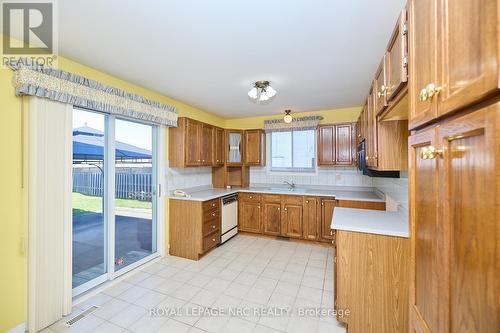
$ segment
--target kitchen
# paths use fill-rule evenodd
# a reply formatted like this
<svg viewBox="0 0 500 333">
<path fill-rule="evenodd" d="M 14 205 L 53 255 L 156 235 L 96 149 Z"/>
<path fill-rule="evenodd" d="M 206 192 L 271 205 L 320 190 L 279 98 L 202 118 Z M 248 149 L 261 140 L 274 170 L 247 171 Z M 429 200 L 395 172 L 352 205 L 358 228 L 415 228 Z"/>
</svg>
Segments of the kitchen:
<svg viewBox="0 0 500 333">
<path fill-rule="evenodd" d="M 43 15 L 46 1 L 56 22 L 51 32 L 60 45 L 50 49 L 52 65 L 31 63 L 22 57 L 0 69 L 3 138 L 6 160 L 2 164 L 5 187 L 2 199 L 6 232 L 2 239 L 3 271 L 0 332 L 135 332 L 499 332 L 500 259 L 500 0 L 397 0 L 338 3 L 321 1 L 257 2 L 252 5 L 229 1 L 152 3 L 89 0 L 68 2 L 46 0 L 32 9 Z M 29 45 L 24 35 L 10 36 L 21 17 L 6 15 L 13 25 L 2 33 L 3 45 Z M 9 2 L 1 3 L 4 12 L 26 10 Z"/>
</svg>

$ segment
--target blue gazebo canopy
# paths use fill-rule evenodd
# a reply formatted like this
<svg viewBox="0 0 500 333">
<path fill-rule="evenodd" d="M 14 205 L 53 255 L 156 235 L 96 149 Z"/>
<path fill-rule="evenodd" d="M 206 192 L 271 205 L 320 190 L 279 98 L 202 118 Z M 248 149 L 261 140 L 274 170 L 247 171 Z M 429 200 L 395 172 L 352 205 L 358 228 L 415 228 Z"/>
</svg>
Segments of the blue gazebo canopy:
<svg viewBox="0 0 500 333">
<path fill-rule="evenodd" d="M 90 161 L 103 160 L 104 156 L 104 142 L 105 140 L 103 132 L 87 126 L 83 126 L 73 130 L 73 160 Z M 115 158 L 118 160 L 135 160 L 152 159 L 152 152 L 142 148 L 118 141 L 115 141 Z"/>
</svg>

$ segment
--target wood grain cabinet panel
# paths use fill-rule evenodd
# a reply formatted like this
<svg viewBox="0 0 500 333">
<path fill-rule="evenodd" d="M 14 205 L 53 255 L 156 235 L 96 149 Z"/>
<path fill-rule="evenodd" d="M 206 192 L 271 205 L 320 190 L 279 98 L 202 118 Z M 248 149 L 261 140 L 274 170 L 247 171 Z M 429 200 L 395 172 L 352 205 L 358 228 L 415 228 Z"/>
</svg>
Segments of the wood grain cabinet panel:
<svg viewBox="0 0 500 333">
<path fill-rule="evenodd" d="M 438 260 L 440 256 L 440 252 L 438 248 L 438 237 L 439 233 L 438 226 L 437 202 L 438 186 L 437 159 L 421 159 L 422 154 L 430 147 L 436 147 L 436 131 L 434 127 L 425 131 L 410 137 L 409 147 L 410 155 L 409 181 L 411 190 L 410 201 L 410 235 L 411 245 L 410 276 L 414 277 L 410 281 L 410 325 L 418 332 L 423 332 L 428 329 L 432 332 L 439 332 L 438 322 L 439 314 L 438 302 L 439 298 L 439 272 L 441 264 Z"/>
<path fill-rule="evenodd" d="M 201 129 L 200 141 L 199 145 L 200 149 L 199 153 L 201 161 L 200 160 L 200 165 L 205 166 L 213 166 L 214 148 L 214 127 L 206 124 L 202 124 Z"/>
<path fill-rule="evenodd" d="M 297 238 L 302 238 L 303 230 L 303 208 L 302 203 L 296 204 L 284 203 L 282 208 L 281 223 L 281 235 L 288 237 Z"/>
<path fill-rule="evenodd" d="M 439 1 L 433 0 L 409 0 L 409 60 L 409 88 L 408 88 L 410 100 L 409 115 L 410 129 L 415 128 L 436 118 L 437 114 L 435 105 L 435 99 L 431 98 L 420 98 L 421 93 L 424 93 L 429 84 L 436 83 L 437 75 L 437 52 L 436 52 L 438 33 L 438 22 L 437 18 Z"/>
<path fill-rule="evenodd" d="M 335 125 L 335 165 L 353 165 L 354 163 L 355 155 L 352 153 L 355 152 L 355 140 L 353 137 L 353 132 L 355 129 L 355 124 L 351 123 L 346 124 L 341 124 Z"/>
<path fill-rule="evenodd" d="M 270 235 L 276 235 L 276 236 L 281 234 L 281 203 L 263 202 L 263 223 L 264 227 L 263 233 Z"/>
<path fill-rule="evenodd" d="M 194 121 L 190 119 L 187 119 L 186 124 L 186 144 L 185 148 L 186 152 L 186 160 L 185 162 L 186 166 L 197 166 L 201 164 L 200 151 L 200 139 L 202 128 L 202 124 L 198 122 Z"/>
<path fill-rule="evenodd" d="M 375 101 L 374 104 L 374 116 L 375 116 L 382 112 L 386 108 L 387 104 L 387 93 L 386 70 L 386 56 L 384 55 L 375 74 L 374 86 L 374 90 L 373 92 Z"/>
<path fill-rule="evenodd" d="M 319 236 L 319 227 L 320 215 L 321 213 L 319 209 L 320 205 L 320 199 L 317 197 L 304 197 L 304 203 L 303 205 L 304 209 L 303 216 L 303 238 L 310 240 L 318 240 Z"/>
<path fill-rule="evenodd" d="M 224 156 L 225 148 L 224 150 L 225 145 L 224 140 L 224 131 L 222 128 L 216 127 L 214 130 L 214 149 L 213 147 L 214 153 L 213 162 L 214 166 L 220 166 L 224 164 L 225 157 Z"/>
<path fill-rule="evenodd" d="M 500 47 L 499 4 L 498 0 L 458 0 L 448 1 L 440 0 L 440 8 L 442 9 L 440 42 L 438 46 L 438 51 L 440 63 L 440 82 L 434 83 L 442 89 L 438 96 L 438 115 L 441 116 L 471 104 L 499 92 L 500 85 Z"/>
<path fill-rule="evenodd" d="M 330 228 L 332 220 L 334 208 L 335 208 L 337 200 L 330 198 L 321 198 L 321 205 L 320 209 L 321 215 L 320 238 L 324 241 L 330 241 L 334 239 L 334 231 Z"/>
<path fill-rule="evenodd" d="M 250 165 L 261 166 L 265 165 L 265 134 L 263 130 L 259 129 L 253 130 L 246 130 L 244 136 L 245 134 L 245 157 L 244 162 L 246 165 Z"/>
<path fill-rule="evenodd" d="M 318 165 L 335 165 L 335 125 L 323 126 L 319 126 L 318 131 Z"/>
<path fill-rule="evenodd" d="M 388 45 L 385 58 L 386 70 L 386 87 L 385 91 L 387 102 L 388 102 L 395 98 L 399 92 L 403 88 L 407 81 L 408 50 L 407 45 L 407 12 L 404 8 L 400 15 Z"/>
<path fill-rule="evenodd" d="M 260 202 L 244 201 L 239 200 L 239 213 L 238 230 L 256 233 L 261 233 L 261 206 Z"/>
</svg>

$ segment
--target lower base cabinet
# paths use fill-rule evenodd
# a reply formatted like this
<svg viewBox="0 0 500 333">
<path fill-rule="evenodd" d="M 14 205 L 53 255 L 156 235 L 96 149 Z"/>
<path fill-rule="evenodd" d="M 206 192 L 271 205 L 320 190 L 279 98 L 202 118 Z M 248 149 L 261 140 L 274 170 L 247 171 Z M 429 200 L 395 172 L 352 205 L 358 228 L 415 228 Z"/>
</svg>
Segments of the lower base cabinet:
<svg viewBox="0 0 500 333">
<path fill-rule="evenodd" d="M 220 199 L 216 199 L 203 202 L 177 199 L 169 199 L 169 254 L 193 260 L 197 260 L 202 256 L 220 243 L 221 239 L 221 220 Z"/>
<path fill-rule="evenodd" d="M 409 239 L 405 238 L 345 231 L 337 231 L 335 243 L 336 249 L 334 259 L 334 290 L 335 294 L 334 305 L 338 312 L 345 315 L 337 315 L 337 319 L 347 324 L 349 333 L 393 333 L 408 332 L 409 280 Z"/>
</svg>

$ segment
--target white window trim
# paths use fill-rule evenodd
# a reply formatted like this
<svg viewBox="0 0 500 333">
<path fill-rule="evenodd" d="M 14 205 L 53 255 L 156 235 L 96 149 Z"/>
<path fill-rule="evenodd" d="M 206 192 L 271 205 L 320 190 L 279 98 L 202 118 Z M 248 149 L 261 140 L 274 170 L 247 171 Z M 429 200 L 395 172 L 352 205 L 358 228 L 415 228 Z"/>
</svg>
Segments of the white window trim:
<svg viewBox="0 0 500 333">
<path fill-rule="evenodd" d="M 296 171 L 272 170 L 272 163 L 271 140 L 271 133 L 266 133 L 266 152 L 267 160 L 269 161 L 266 165 L 266 174 L 269 176 L 318 176 L 318 169 L 317 162 L 314 168 L 314 171 Z M 317 139 L 315 134 L 314 141 L 315 139 L 315 150 L 317 156 Z"/>
</svg>

